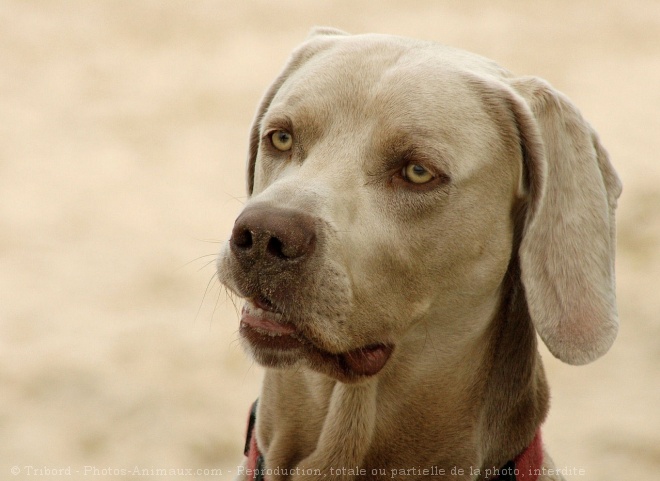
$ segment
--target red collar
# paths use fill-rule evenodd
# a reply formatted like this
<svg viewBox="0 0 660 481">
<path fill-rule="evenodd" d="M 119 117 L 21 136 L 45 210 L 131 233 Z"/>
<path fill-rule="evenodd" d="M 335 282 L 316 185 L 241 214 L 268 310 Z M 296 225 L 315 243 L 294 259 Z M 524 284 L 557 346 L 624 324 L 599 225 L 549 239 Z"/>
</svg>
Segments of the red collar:
<svg viewBox="0 0 660 481">
<path fill-rule="evenodd" d="M 536 432 L 535 436 L 531 443 L 521 453 L 499 470 L 494 477 L 489 477 L 487 481 L 537 481 L 542 468 L 543 460 L 543 450 L 541 432 L 540 427 Z"/>
<path fill-rule="evenodd" d="M 537 481 L 543 462 L 543 451 L 540 427 L 536 432 L 534 439 L 520 454 L 497 471 L 495 477 L 489 477 L 487 481 Z M 247 458 L 246 470 L 247 478 L 253 481 L 264 481 L 264 459 L 258 448 L 255 434 L 256 414 L 258 400 L 252 404 L 249 416 L 244 453 Z"/>
<path fill-rule="evenodd" d="M 264 462 L 263 457 L 259 450 L 256 439 L 255 430 L 258 399 L 252 404 L 249 414 L 245 445 L 244 448 L 244 454 L 247 458 L 246 469 L 246 479 L 250 479 L 254 481 L 262 481 L 265 479 L 264 472 Z"/>
</svg>

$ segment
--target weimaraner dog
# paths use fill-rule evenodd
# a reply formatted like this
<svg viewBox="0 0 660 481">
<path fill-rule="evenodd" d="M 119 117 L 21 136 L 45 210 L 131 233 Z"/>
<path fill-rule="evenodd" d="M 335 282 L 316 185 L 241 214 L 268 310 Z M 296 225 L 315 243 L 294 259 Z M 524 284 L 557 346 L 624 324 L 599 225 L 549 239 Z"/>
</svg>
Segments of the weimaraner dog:
<svg viewBox="0 0 660 481">
<path fill-rule="evenodd" d="M 259 105 L 250 136 L 247 175 L 248 200 L 218 258 L 220 282 L 243 300 L 239 334 L 246 349 L 266 369 L 262 391 L 248 433 L 246 459 L 235 473 L 240 480 L 560 480 L 569 468 L 555 466 L 541 445 L 540 428 L 548 410 L 548 388 L 537 345 L 537 333 L 554 355 L 569 364 L 586 364 L 606 353 L 616 337 L 618 326 L 614 279 L 615 229 L 614 212 L 622 186 L 595 132 L 566 97 L 539 78 L 516 76 L 483 57 L 434 43 L 378 34 L 352 35 L 329 28 L 318 28 L 294 53 Z"/>
</svg>

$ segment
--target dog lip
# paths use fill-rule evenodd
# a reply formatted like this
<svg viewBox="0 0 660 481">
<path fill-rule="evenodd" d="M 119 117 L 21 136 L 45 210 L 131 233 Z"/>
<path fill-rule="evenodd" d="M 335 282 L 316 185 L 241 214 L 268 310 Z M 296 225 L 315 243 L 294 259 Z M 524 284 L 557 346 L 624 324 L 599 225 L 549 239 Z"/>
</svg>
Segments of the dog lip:
<svg viewBox="0 0 660 481">
<path fill-rule="evenodd" d="M 241 325 L 254 329 L 271 336 L 294 335 L 298 330 L 291 324 L 283 321 L 281 314 L 265 309 L 261 308 L 262 302 L 257 302 L 247 301 L 243 308 L 241 316 Z"/>
<path fill-rule="evenodd" d="M 253 305 L 265 311 L 270 312 L 278 312 L 276 308 L 273 304 L 269 299 L 262 295 L 259 295 L 249 300 Z"/>
<path fill-rule="evenodd" d="M 387 362 L 393 350 L 393 345 L 379 343 L 366 346 L 349 351 L 340 355 L 340 358 L 344 366 L 355 374 L 363 376 L 372 376 L 380 372 Z"/>
</svg>

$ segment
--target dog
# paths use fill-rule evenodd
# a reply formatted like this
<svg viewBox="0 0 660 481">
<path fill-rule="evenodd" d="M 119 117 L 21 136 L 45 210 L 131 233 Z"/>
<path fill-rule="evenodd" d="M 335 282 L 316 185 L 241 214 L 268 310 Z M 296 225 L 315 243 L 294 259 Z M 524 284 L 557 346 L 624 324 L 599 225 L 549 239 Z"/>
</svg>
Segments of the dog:
<svg viewBox="0 0 660 481">
<path fill-rule="evenodd" d="M 330 28 L 316 28 L 292 56 L 261 101 L 250 132 L 247 171 L 248 199 L 217 259 L 219 280 L 244 301 L 239 331 L 243 346 L 266 369 L 253 427 L 248 430 L 247 458 L 237 472 L 237 479 L 300 480 L 399 479 L 476 480 L 490 479 L 557 480 L 568 474 L 555 466 L 542 445 L 540 429 L 548 410 L 549 391 L 537 345 L 537 333 L 554 356 L 574 366 L 594 361 L 610 348 L 618 331 L 614 273 L 616 205 L 622 186 L 598 137 L 570 100 L 539 78 L 515 76 L 488 59 L 440 44 L 380 34 L 352 35 Z"/>
</svg>

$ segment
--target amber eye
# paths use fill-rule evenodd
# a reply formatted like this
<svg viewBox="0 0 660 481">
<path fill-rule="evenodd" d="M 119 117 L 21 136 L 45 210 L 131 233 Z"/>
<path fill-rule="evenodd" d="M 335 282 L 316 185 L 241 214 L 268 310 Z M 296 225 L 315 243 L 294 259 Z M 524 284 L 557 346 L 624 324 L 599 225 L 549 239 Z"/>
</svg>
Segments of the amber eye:
<svg viewBox="0 0 660 481">
<path fill-rule="evenodd" d="M 429 182 L 434 179 L 434 175 L 422 166 L 417 164 L 412 163 L 406 165 L 402 170 L 402 176 L 408 181 L 415 184 L 424 184 Z"/>
<path fill-rule="evenodd" d="M 277 149 L 284 152 L 290 150 L 293 144 L 293 140 L 292 135 L 288 132 L 284 130 L 277 130 L 271 134 L 270 138 L 273 146 Z"/>
</svg>

